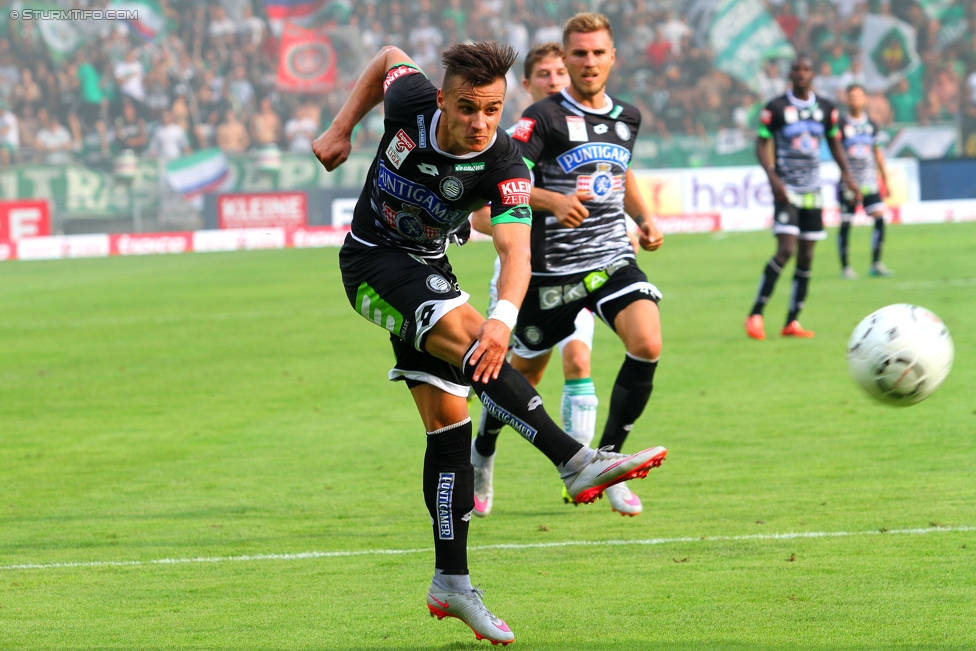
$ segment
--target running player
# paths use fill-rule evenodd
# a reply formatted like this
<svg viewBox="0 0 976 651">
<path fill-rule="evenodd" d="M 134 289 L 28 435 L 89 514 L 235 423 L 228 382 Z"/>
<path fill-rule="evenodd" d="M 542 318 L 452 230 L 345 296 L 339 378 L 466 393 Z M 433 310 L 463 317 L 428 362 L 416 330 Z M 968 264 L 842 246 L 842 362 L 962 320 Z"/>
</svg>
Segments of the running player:
<svg viewBox="0 0 976 651">
<path fill-rule="evenodd" d="M 593 502 L 609 485 L 645 474 L 663 460 L 667 450 L 658 447 L 630 456 L 590 450 L 568 436 L 550 420 L 532 386 L 504 360 L 509 340 L 529 278 L 530 223 L 528 171 L 509 135 L 496 132 L 505 98 L 505 76 L 515 58 L 514 50 L 491 43 L 453 45 L 441 56 L 445 69 L 443 88 L 437 90 L 399 48 L 385 47 L 370 62 L 327 131 L 315 140 L 311 149 L 329 172 L 349 158 L 352 128 L 375 106 L 384 102 L 385 131 L 354 213 L 352 226 L 339 255 L 340 268 L 347 297 L 355 310 L 370 322 L 388 330 L 397 362 L 389 378 L 407 382 L 427 432 L 422 486 L 434 536 L 435 572 L 426 599 L 431 615 L 459 618 L 473 629 L 477 637 L 506 645 L 515 639 L 509 627 L 487 610 L 468 576 L 466 542 L 473 501 L 473 471 L 470 463 L 471 423 L 467 410 L 468 386 L 472 386 L 486 408 L 525 437 L 555 464 L 575 501 Z M 448 241 L 466 224 L 469 213 L 490 201 L 493 240 L 501 258 L 498 305 L 486 321 L 467 302 L 468 294 L 460 289 L 445 254 Z"/>
<path fill-rule="evenodd" d="M 882 189 L 887 187 L 883 153 L 878 138 L 879 128 L 866 114 L 866 93 L 860 84 L 851 84 L 847 89 L 849 111 L 840 117 L 841 144 L 847 155 L 853 177 L 863 196 L 863 207 L 866 213 L 874 219 L 874 228 L 871 241 L 872 261 L 869 274 L 873 276 L 889 276 L 893 273 L 880 261 L 885 227 Z M 857 278 L 857 274 L 849 263 L 849 237 L 852 219 L 858 205 L 854 200 L 854 193 L 838 185 L 838 201 L 840 208 L 841 224 L 838 237 L 838 247 L 842 269 L 842 277 L 850 279 Z"/>
<path fill-rule="evenodd" d="M 609 416 L 599 445 L 619 452 L 631 428 L 648 401 L 661 348 L 660 322 L 657 303 L 661 295 L 638 268 L 626 231 L 625 207 L 641 228 L 640 245 L 651 251 L 659 248 L 663 240 L 635 183 L 628 164 L 641 119 L 637 108 L 616 101 L 604 92 L 615 58 L 610 22 L 601 14 L 585 13 L 572 17 L 564 26 L 563 45 L 571 85 L 527 108 L 512 134 L 535 176 L 530 205 L 538 211 L 532 229 L 532 278 L 516 328 L 512 364 L 536 385 L 541 378 L 554 346 L 575 331 L 578 312 L 586 307 L 607 323 L 623 340 L 627 354 L 612 391 Z M 623 484 L 606 491 L 613 509 L 627 516 L 641 513 L 641 501 Z M 502 424 L 489 416 L 483 429 L 496 432 Z"/>
<path fill-rule="evenodd" d="M 590 375 L 590 359 L 594 330 L 594 318 L 592 312 L 584 308 L 577 313 L 574 332 L 557 344 L 562 358 L 564 381 L 561 410 L 562 426 L 568 434 L 587 447 L 594 437 L 598 401 Z M 531 96 L 534 102 L 560 91 L 569 84 L 569 76 L 563 60 L 563 47 L 553 41 L 535 46 L 525 57 L 523 87 Z M 474 469 L 474 515 L 481 517 L 489 516 L 493 503 L 493 470 L 497 440 L 502 424 L 483 411 L 477 435 L 472 446 L 471 458 Z M 490 208 L 486 207 L 472 214 L 472 226 L 480 232 L 490 235 Z M 496 257 L 494 275 L 490 284 L 489 314 L 497 301 L 497 282 L 501 264 Z M 535 387 L 542 375 L 532 375 L 527 378 Z M 514 132 L 514 126 L 508 133 Z"/>
<path fill-rule="evenodd" d="M 838 112 L 832 103 L 815 95 L 811 88 L 814 72 L 811 56 L 800 54 L 793 60 L 790 70 L 791 89 L 768 103 L 761 113 L 756 149 L 757 158 L 767 174 L 774 198 L 773 232 L 777 239 L 777 248 L 774 255 L 766 264 L 753 308 L 745 323 L 747 334 L 754 339 L 765 339 L 763 311 L 786 264 L 796 251 L 796 266 L 786 325 L 781 332 L 782 336 L 813 337 L 813 332 L 802 328 L 797 318 L 803 306 L 810 280 L 814 248 L 817 241 L 826 237 L 822 221 L 822 199 L 820 169 L 820 141 L 825 137 L 831 154 L 840 168 L 842 182 L 854 192 L 855 202 L 861 202 L 861 193 L 853 181 L 838 136 Z M 776 153 L 774 158 L 770 151 L 771 140 Z"/>
</svg>

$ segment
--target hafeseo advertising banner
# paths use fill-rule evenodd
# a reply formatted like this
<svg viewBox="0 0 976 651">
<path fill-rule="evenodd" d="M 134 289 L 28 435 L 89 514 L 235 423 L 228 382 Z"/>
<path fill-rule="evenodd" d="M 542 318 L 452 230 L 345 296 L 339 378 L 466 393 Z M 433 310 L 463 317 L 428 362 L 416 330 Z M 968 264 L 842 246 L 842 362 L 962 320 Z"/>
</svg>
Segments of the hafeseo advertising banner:
<svg viewBox="0 0 976 651">
<path fill-rule="evenodd" d="M 219 195 L 217 201 L 218 228 L 223 229 L 281 227 L 287 229 L 301 228 L 308 225 L 307 197 L 305 192 L 280 192 L 276 193 L 230 194 Z"/>
<path fill-rule="evenodd" d="M 20 200 L 6 201 L 0 200 L 0 242 L 16 242 L 25 238 L 51 235 L 50 211 L 48 202 L 44 200 Z"/>
</svg>

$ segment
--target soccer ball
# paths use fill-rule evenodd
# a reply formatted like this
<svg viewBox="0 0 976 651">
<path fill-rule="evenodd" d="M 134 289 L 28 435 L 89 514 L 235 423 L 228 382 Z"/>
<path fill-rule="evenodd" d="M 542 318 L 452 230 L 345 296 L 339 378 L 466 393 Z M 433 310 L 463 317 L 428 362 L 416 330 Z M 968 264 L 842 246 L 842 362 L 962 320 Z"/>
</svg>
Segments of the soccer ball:
<svg viewBox="0 0 976 651">
<path fill-rule="evenodd" d="M 947 377 L 953 361 L 954 349 L 951 337 L 944 323 L 932 312 L 922 307 L 906 304 L 893 304 L 880 309 L 869 315 L 856 326 L 848 343 L 847 360 L 853 378 L 869 395 L 882 402 L 899 406 L 909 406 L 922 401 L 935 392 Z"/>
</svg>

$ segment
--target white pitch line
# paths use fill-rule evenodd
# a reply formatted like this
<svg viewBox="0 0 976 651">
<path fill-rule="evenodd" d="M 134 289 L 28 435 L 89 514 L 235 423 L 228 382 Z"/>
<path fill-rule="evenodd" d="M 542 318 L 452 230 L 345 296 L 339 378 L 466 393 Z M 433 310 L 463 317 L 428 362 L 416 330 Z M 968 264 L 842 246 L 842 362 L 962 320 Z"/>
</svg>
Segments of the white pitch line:
<svg viewBox="0 0 976 651">
<path fill-rule="evenodd" d="M 709 536 L 597 541 L 563 541 L 559 542 L 498 544 L 469 547 L 469 551 L 520 550 L 582 546 L 622 546 L 627 545 L 650 546 L 684 543 L 764 541 L 847 537 L 877 535 L 921 535 L 934 533 L 963 532 L 976 532 L 976 526 L 939 527 L 851 532 L 798 532 L 728 536 Z M 35 570 L 73 568 L 122 567 L 205 563 L 279 561 L 378 555 L 396 555 L 430 553 L 432 548 L 416 548 L 412 549 L 388 549 L 355 551 L 307 552 L 288 554 L 267 554 L 214 557 L 202 557 L 123 561 L 104 561 L 45 563 L 30 563 L 0 566 L 0 571 Z"/>
</svg>

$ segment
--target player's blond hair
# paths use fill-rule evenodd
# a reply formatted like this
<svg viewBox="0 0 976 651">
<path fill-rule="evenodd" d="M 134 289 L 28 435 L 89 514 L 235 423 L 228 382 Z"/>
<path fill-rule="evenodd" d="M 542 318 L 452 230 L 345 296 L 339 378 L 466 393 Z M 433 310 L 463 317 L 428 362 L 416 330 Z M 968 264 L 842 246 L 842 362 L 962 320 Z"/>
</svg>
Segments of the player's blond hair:
<svg viewBox="0 0 976 651">
<path fill-rule="evenodd" d="M 531 79 L 535 66 L 541 61 L 547 58 L 553 57 L 564 58 L 564 51 L 561 45 L 555 42 L 551 41 L 533 47 L 526 55 L 524 63 L 524 78 L 527 80 Z"/>
<path fill-rule="evenodd" d="M 564 47 L 568 42 L 569 36 L 574 33 L 589 33 L 601 31 L 606 31 L 610 37 L 612 42 L 613 38 L 612 29 L 608 18 L 603 14 L 592 12 L 577 13 L 564 24 L 563 31 L 563 41 Z"/>
</svg>

